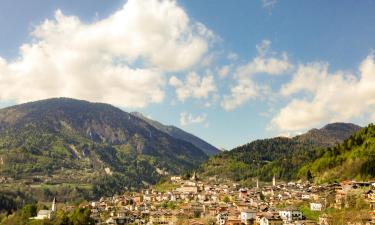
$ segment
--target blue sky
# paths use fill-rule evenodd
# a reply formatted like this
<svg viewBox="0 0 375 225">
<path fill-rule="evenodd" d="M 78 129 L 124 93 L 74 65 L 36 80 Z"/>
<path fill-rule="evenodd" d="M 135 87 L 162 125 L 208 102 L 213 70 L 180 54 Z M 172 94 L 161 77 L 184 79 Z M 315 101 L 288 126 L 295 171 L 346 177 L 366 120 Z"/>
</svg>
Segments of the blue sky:
<svg viewBox="0 0 375 225">
<path fill-rule="evenodd" d="M 375 120 L 375 66 L 373 52 L 375 48 L 375 1 L 312 1 L 244 0 L 234 1 L 193 0 L 172 2 L 148 0 L 136 1 L 121 1 L 87 0 L 81 1 L 5 0 L 0 2 L 0 97 L 0 106 L 4 106 L 51 97 L 63 96 L 113 104 L 127 111 L 139 111 L 148 116 L 163 123 L 176 125 L 208 141 L 216 146 L 229 149 L 252 140 L 280 135 L 294 135 L 330 122 L 343 121 L 364 125 Z"/>
</svg>

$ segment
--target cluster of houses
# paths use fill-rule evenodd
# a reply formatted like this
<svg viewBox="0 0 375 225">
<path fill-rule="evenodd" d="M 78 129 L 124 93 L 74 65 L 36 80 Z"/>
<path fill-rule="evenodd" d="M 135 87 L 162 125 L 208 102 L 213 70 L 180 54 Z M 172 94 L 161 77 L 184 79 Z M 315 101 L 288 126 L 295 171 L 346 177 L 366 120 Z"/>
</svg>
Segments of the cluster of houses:
<svg viewBox="0 0 375 225">
<path fill-rule="evenodd" d="M 179 224 L 207 224 L 230 225 L 254 224 L 265 225 L 310 225 L 317 224 L 326 225 L 330 224 L 330 218 L 322 213 L 318 221 L 312 220 L 307 220 L 300 210 L 291 206 L 304 204 L 312 211 L 322 211 L 330 204 L 338 208 L 347 207 L 345 198 L 351 190 L 361 186 L 370 185 L 372 183 L 358 183 L 354 182 L 331 185 L 313 186 L 307 183 L 284 183 L 276 184 L 275 179 L 272 185 L 261 187 L 243 188 L 236 184 L 227 185 L 223 184 L 208 184 L 200 181 L 194 176 L 189 180 L 184 180 L 180 177 L 171 177 L 171 181 L 178 187 L 173 190 L 165 192 L 150 189 L 145 190 L 140 193 L 135 193 L 103 198 L 96 202 L 92 202 L 84 207 L 89 207 L 97 224 L 148 224 L 153 225 L 166 224 L 170 225 Z M 371 206 L 373 211 L 369 212 L 369 224 L 374 224 L 375 198 L 374 190 L 370 188 L 362 195 Z M 327 200 L 331 195 L 334 199 L 332 203 Z"/>
</svg>

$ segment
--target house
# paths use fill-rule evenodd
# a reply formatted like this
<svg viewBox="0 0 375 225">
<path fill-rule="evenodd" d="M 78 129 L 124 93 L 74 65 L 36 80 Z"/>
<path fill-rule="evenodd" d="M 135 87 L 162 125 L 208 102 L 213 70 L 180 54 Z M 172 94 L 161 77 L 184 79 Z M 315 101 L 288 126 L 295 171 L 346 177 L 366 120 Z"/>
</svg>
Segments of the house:
<svg viewBox="0 0 375 225">
<path fill-rule="evenodd" d="M 197 186 L 189 185 L 184 185 L 184 186 L 177 188 L 176 191 L 182 193 L 198 193 L 198 188 Z"/>
<path fill-rule="evenodd" d="M 301 199 L 305 200 L 309 200 L 310 199 L 310 195 L 308 194 L 302 194 Z"/>
<path fill-rule="evenodd" d="M 258 213 L 254 210 L 244 210 L 246 211 L 242 211 L 240 215 L 241 221 L 242 223 L 247 225 L 249 224 L 253 224 L 255 220 L 256 216 L 256 213 Z"/>
<path fill-rule="evenodd" d="M 226 221 L 228 218 L 228 213 L 226 212 L 222 212 L 218 214 L 217 214 L 216 218 L 217 220 L 217 224 L 222 225 L 224 225 Z"/>
<path fill-rule="evenodd" d="M 41 210 L 38 212 L 36 217 L 29 218 L 31 219 L 40 220 L 49 219 L 53 218 L 56 212 L 56 200 L 54 197 L 52 204 L 51 210 Z"/>
<path fill-rule="evenodd" d="M 322 204 L 320 203 L 310 203 L 310 210 L 315 211 L 321 211 L 322 209 Z"/>
<path fill-rule="evenodd" d="M 241 219 L 237 218 L 239 217 L 229 216 L 231 217 L 228 217 L 227 221 L 226 219 L 225 225 L 241 225 Z"/>
<path fill-rule="evenodd" d="M 167 224 L 170 225 L 174 224 L 177 222 L 177 218 L 176 215 L 172 214 L 171 212 L 165 211 L 156 211 L 158 212 L 154 212 L 150 213 L 149 219 L 149 223 L 155 225 Z"/>
<path fill-rule="evenodd" d="M 303 214 L 299 210 L 292 208 L 286 208 L 284 209 L 279 211 L 279 214 L 282 219 L 287 221 L 302 220 L 303 218 Z"/>
<path fill-rule="evenodd" d="M 170 181 L 179 182 L 182 180 L 180 176 L 173 176 L 170 178 L 172 180 Z"/>
<path fill-rule="evenodd" d="M 260 219 L 259 224 L 260 225 L 283 225 L 283 220 L 281 218 L 272 216 L 264 216 Z"/>
</svg>

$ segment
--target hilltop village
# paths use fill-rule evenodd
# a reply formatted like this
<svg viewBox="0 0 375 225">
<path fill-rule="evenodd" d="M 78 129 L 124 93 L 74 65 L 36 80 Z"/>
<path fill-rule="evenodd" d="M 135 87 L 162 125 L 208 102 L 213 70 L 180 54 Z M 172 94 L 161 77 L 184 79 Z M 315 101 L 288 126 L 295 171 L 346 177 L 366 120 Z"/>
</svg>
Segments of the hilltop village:
<svg viewBox="0 0 375 225">
<path fill-rule="evenodd" d="M 208 183 L 201 182 L 195 174 L 189 179 L 185 180 L 178 176 L 170 177 L 170 191 L 159 191 L 155 189 L 148 189 L 138 193 L 127 194 L 104 198 L 91 202 L 83 207 L 91 209 L 91 216 L 97 224 L 167 224 L 171 225 L 178 224 L 189 224 L 248 225 L 313 225 L 318 224 L 322 225 L 335 224 L 375 224 L 375 182 L 361 182 L 347 181 L 335 184 L 317 186 L 306 183 L 276 183 L 275 178 L 269 186 L 261 186 L 257 183 L 254 188 L 243 188 L 234 182 L 230 185 L 212 182 Z M 328 212 L 349 209 L 361 206 L 365 210 L 360 212 L 360 216 L 347 214 L 339 216 L 346 221 L 334 221 L 335 217 Z"/>
</svg>

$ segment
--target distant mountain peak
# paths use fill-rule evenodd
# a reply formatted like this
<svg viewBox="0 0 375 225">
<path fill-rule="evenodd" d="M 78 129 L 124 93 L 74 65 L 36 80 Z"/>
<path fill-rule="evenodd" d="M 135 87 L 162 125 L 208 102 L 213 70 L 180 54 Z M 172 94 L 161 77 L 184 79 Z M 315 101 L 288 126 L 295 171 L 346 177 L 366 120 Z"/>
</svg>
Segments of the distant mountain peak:
<svg viewBox="0 0 375 225">
<path fill-rule="evenodd" d="M 336 122 L 335 123 L 331 123 L 327 124 L 323 127 L 321 129 L 331 130 L 344 129 L 360 129 L 361 127 L 357 125 L 352 123 Z"/>
<path fill-rule="evenodd" d="M 326 124 L 326 125 L 319 129 L 316 128 L 312 129 L 305 133 L 293 138 L 302 141 L 308 141 L 318 146 L 323 147 L 327 147 L 332 146 L 342 141 L 347 138 L 352 134 L 356 132 L 361 129 L 361 127 L 352 123 L 335 122 L 335 123 Z"/>
</svg>

